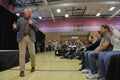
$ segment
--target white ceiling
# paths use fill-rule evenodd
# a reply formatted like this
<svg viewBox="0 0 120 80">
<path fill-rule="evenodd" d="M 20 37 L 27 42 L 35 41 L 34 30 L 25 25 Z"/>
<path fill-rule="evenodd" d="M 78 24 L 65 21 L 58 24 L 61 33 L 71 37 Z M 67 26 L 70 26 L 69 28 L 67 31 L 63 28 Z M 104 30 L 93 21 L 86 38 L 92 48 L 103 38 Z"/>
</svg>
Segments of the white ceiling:
<svg viewBox="0 0 120 80">
<path fill-rule="evenodd" d="M 16 4 L 14 12 L 17 13 L 17 12 L 21 12 L 24 8 L 28 6 L 32 8 L 33 10 L 33 17 L 38 18 L 38 16 L 44 17 L 42 18 L 45 19 L 53 19 L 53 18 L 57 19 L 60 18 L 58 19 L 64 18 L 65 13 L 69 13 L 67 14 L 72 15 L 72 11 L 69 11 L 73 9 L 74 6 L 74 9 L 84 9 L 86 6 L 86 9 L 84 15 L 86 17 L 96 17 L 96 14 L 100 12 L 101 13 L 101 17 L 107 17 L 113 15 L 116 11 L 120 10 L 120 0 L 17 0 L 16 3 L 18 4 Z M 73 15 L 78 15 L 78 17 L 83 17 L 82 14 L 84 13 L 81 13 L 78 11 L 77 10 L 75 14 L 73 11 Z M 109 11 L 109 8 L 113 6 L 116 7 L 113 11 Z M 59 8 L 61 9 L 61 13 L 57 13 L 56 10 L 57 9 Z M 75 18 L 75 16 L 71 16 L 70 18 Z M 116 15 L 119 16 L 120 16 L 120 12 L 119 14 Z M 52 15 L 54 16 L 51 16 Z"/>
</svg>

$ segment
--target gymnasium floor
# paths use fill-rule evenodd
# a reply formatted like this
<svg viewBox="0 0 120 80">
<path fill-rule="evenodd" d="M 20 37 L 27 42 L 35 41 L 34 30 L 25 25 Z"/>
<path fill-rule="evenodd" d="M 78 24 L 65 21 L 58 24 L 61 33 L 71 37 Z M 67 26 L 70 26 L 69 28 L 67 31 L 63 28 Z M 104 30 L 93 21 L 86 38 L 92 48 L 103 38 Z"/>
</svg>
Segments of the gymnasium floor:
<svg viewBox="0 0 120 80">
<path fill-rule="evenodd" d="M 19 77 L 19 67 L 17 67 L 1 72 L 0 73 L 0 80 L 89 80 L 87 79 L 86 79 L 85 74 L 83 74 L 79 71 L 78 70 L 80 67 L 80 65 L 78 65 L 80 61 L 75 59 L 74 60 L 64 59 L 59 59 L 61 58 L 56 56 L 55 57 L 54 52 L 47 52 L 45 53 L 41 53 L 37 54 L 36 59 L 36 71 L 32 73 L 30 71 L 31 65 L 30 67 L 30 62 L 26 64 L 26 66 L 25 77 Z"/>
</svg>

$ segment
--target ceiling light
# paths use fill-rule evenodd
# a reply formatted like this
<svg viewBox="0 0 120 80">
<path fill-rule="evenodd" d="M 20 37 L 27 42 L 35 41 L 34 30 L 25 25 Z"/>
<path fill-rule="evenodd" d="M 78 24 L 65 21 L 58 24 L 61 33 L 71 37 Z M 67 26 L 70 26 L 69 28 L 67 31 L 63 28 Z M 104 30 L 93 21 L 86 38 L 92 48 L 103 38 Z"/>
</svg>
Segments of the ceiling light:
<svg viewBox="0 0 120 80">
<path fill-rule="evenodd" d="M 42 17 L 40 16 L 37 18 L 42 19 Z"/>
<path fill-rule="evenodd" d="M 67 14 L 65 14 L 66 19 L 68 17 L 70 16 Z"/>
<path fill-rule="evenodd" d="M 97 13 L 96 16 L 100 16 L 101 14 L 102 13 Z"/>
<path fill-rule="evenodd" d="M 61 9 L 57 9 L 57 13 L 60 13 L 61 11 Z"/>
<path fill-rule="evenodd" d="M 20 13 L 16 13 L 17 16 L 20 16 Z"/>
<path fill-rule="evenodd" d="M 108 10 L 111 11 L 112 11 L 116 8 L 114 7 L 112 7 Z"/>
</svg>

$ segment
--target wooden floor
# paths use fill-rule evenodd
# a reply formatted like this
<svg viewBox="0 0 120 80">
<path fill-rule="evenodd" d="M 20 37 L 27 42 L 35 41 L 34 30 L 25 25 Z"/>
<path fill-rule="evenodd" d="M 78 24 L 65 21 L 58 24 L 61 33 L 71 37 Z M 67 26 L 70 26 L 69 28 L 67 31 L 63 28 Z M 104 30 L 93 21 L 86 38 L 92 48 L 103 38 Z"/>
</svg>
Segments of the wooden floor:
<svg viewBox="0 0 120 80">
<path fill-rule="evenodd" d="M 31 65 L 30 67 L 30 62 L 26 64 L 25 77 L 19 77 L 19 67 L 17 67 L 1 72 L 0 73 L 0 80 L 87 80 L 85 76 L 85 74 L 83 74 L 79 71 L 78 70 L 80 67 L 80 65 L 78 65 L 80 61 L 75 59 L 76 60 L 62 59 L 61 58 L 54 55 L 54 52 L 47 52 L 45 53 L 40 53 L 36 55 L 36 71 L 32 73 L 30 71 Z"/>
</svg>

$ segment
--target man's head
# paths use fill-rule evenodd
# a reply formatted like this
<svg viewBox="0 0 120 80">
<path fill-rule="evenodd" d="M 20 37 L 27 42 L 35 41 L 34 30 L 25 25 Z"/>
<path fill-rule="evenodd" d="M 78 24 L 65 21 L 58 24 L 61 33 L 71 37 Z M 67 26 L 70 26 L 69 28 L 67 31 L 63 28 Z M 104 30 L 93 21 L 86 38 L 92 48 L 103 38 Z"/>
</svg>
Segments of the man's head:
<svg viewBox="0 0 120 80">
<path fill-rule="evenodd" d="M 106 34 L 104 33 L 110 32 L 109 26 L 107 25 L 101 25 L 101 31 L 100 29 L 101 33 L 102 34 Z"/>
<path fill-rule="evenodd" d="M 102 35 L 100 31 L 97 31 L 97 38 L 100 38 Z"/>
<path fill-rule="evenodd" d="M 25 8 L 24 11 L 24 17 L 26 18 L 30 18 L 32 14 L 32 9 L 28 7 L 29 8 Z"/>
</svg>

